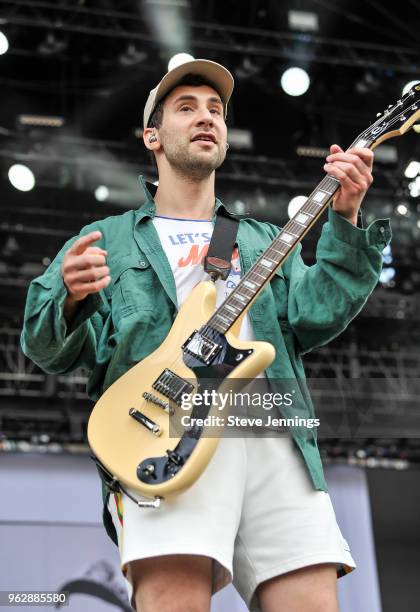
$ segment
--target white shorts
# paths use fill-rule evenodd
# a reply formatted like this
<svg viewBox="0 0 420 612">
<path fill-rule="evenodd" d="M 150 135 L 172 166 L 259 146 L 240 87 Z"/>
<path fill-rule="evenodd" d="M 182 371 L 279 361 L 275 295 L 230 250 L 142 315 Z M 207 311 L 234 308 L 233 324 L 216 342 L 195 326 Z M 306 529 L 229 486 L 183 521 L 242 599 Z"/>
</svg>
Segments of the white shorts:
<svg viewBox="0 0 420 612">
<path fill-rule="evenodd" d="M 259 432 L 258 437 L 234 438 L 222 438 L 210 463 L 196 483 L 185 492 L 171 500 L 164 500 L 159 509 L 139 509 L 125 494 L 118 499 L 111 494 L 108 506 L 117 532 L 123 574 L 127 563 L 134 560 L 168 554 L 192 554 L 208 556 L 213 559 L 213 594 L 232 581 L 251 612 L 261 612 L 255 592 L 258 585 L 266 580 L 296 569 L 320 563 L 336 563 L 338 576 L 347 573 L 356 567 L 348 546 L 340 531 L 328 493 L 314 489 L 300 452 L 289 435 L 266 432 L 264 436 Z M 135 610 L 131 584 L 126 581 L 130 600 Z"/>
</svg>

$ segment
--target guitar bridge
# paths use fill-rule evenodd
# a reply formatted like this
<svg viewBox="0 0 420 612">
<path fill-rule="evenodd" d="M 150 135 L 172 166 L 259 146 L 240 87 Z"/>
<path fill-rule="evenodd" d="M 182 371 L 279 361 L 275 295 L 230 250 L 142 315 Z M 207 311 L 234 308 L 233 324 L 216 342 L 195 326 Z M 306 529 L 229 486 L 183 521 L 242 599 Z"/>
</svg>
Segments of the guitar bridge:
<svg viewBox="0 0 420 612">
<path fill-rule="evenodd" d="M 205 336 L 202 332 L 195 330 L 192 334 L 182 346 L 181 348 L 189 355 L 194 357 L 206 365 L 210 365 L 215 356 L 221 351 L 222 347 L 223 346 Z"/>
<path fill-rule="evenodd" d="M 181 405 L 182 397 L 185 394 L 190 394 L 194 391 L 194 386 L 167 368 L 166 368 L 158 378 L 152 385 L 152 388 L 158 391 L 163 395 L 174 402 L 178 405 Z"/>
</svg>

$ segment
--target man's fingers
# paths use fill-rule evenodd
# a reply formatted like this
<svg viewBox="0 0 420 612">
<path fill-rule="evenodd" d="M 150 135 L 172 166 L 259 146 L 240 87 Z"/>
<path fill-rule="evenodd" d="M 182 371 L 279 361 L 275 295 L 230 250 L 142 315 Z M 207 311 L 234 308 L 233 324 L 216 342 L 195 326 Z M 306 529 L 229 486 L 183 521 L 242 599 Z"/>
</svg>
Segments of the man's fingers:
<svg viewBox="0 0 420 612">
<path fill-rule="evenodd" d="M 85 252 L 87 254 L 98 254 L 106 256 L 108 253 L 107 251 L 99 247 L 93 246 L 95 247 L 88 247 Z"/>
<path fill-rule="evenodd" d="M 374 155 L 373 151 L 367 148 L 352 148 L 354 149 L 349 149 L 348 153 L 355 155 L 356 155 L 370 168 L 372 168 L 374 159 Z"/>
<path fill-rule="evenodd" d="M 344 151 L 343 150 L 339 145 L 335 144 L 334 144 L 330 146 L 330 153 L 332 154 L 336 153 L 340 153 Z"/>
<path fill-rule="evenodd" d="M 73 255 L 79 255 L 83 253 L 89 246 L 102 237 L 101 231 L 94 231 L 77 239 L 67 252 Z"/>
<path fill-rule="evenodd" d="M 72 268 L 79 270 L 84 270 L 89 269 L 95 267 L 101 267 L 106 265 L 106 259 L 104 255 L 100 254 L 93 254 L 83 253 L 82 255 L 74 257 L 72 260 Z"/>
<path fill-rule="evenodd" d="M 93 267 L 87 270 L 79 270 L 70 277 L 69 281 L 75 284 L 96 281 L 101 279 L 109 275 L 109 270 L 108 266 L 104 266 L 100 267 Z"/>
<path fill-rule="evenodd" d="M 76 283 L 72 289 L 72 294 L 84 294 L 84 296 L 89 294 L 96 293 L 101 290 L 105 288 L 111 281 L 111 277 L 108 275 L 103 278 L 99 280 L 91 282 L 81 283 Z"/>
</svg>

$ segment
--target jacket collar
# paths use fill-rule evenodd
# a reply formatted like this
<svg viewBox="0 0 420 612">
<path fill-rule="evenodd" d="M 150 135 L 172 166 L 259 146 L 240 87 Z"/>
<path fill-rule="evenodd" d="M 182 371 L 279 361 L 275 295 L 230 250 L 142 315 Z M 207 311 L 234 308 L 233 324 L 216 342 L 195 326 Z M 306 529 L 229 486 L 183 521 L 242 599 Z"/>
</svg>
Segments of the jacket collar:
<svg viewBox="0 0 420 612">
<path fill-rule="evenodd" d="M 157 189 L 156 185 L 146 180 L 141 174 L 138 178 L 145 197 L 145 201 L 135 212 L 136 220 L 136 224 L 142 220 L 145 217 L 153 218 L 155 216 L 156 210 L 154 199 Z M 212 220 L 215 221 L 215 214 L 221 214 L 235 218 L 237 217 L 227 209 L 220 199 L 216 198 L 215 203 L 215 213 Z"/>
</svg>

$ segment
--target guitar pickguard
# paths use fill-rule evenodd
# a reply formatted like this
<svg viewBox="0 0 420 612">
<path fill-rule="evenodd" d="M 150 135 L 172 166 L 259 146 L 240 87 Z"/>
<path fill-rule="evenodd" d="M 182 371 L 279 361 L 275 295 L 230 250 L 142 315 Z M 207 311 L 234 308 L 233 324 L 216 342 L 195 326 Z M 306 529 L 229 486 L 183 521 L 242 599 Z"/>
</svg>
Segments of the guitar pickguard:
<svg viewBox="0 0 420 612">
<path fill-rule="evenodd" d="M 198 393 L 217 390 L 224 379 L 241 363 L 253 353 L 252 349 L 236 348 L 229 343 L 225 335 L 211 328 L 205 326 L 199 330 L 195 331 L 183 345 L 183 358 L 185 365 L 193 371 L 197 379 L 197 389 Z M 186 462 L 198 443 L 205 427 L 194 426 L 185 430 L 176 446 L 173 450 L 168 449 L 165 456 L 145 458 L 139 465 L 137 469 L 137 477 L 143 482 L 149 484 L 157 484 L 173 478 Z M 196 407 L 195 405 L 191 413 L 191 419 L 206 418 L 212 406 L 204 404 Z M 163 393 L 170 399 L 174 395 L 170 390 Z M 183 381 L 185 385 L 190 385 L 189 381 Z M 176 380 L 178 389 L 180 383 Z"/>
</svg>

